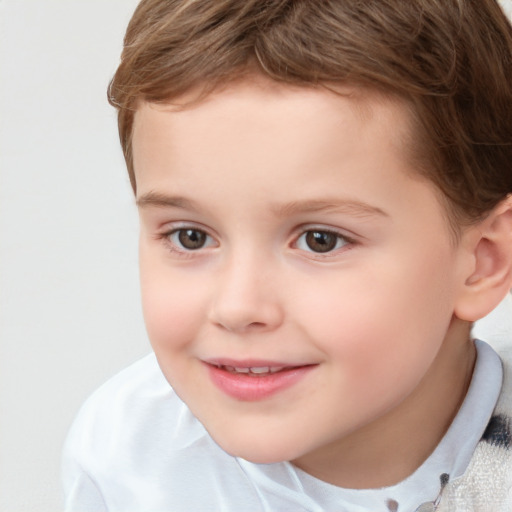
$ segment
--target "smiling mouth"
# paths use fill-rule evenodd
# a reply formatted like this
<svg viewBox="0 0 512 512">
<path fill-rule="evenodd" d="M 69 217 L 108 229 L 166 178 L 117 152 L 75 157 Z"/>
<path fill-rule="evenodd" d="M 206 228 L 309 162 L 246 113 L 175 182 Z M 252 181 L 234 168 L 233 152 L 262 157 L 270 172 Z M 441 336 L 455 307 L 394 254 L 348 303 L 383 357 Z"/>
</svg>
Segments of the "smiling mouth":
<svg viewBox="0 0 512 512">
<path fill-rule="evenodd" d="M 270 367 L 266 366 L 258 367 L 237 367 L 226 365 L 214 365 L 218 368 L 225 371 L 233 374 L 237 374 L 246 375 L 252 377 L 260 377 L 269 375 L 277 373 L 286 370 L 292 369 L 294 367 Z"/>
<path fill-rule="evenodd" d="M 219 361 L 206 363 L 212 383 L 225 394 L 240 401 L 253 401 L 264 400 L 293 386 L 302 380 L 318 365 L 310 364 L 294 366 L 284 365 L 274 365 L 270 366 L 256 363 L 246 363 L 242 366 L 223 364 Z"/>
</svg>

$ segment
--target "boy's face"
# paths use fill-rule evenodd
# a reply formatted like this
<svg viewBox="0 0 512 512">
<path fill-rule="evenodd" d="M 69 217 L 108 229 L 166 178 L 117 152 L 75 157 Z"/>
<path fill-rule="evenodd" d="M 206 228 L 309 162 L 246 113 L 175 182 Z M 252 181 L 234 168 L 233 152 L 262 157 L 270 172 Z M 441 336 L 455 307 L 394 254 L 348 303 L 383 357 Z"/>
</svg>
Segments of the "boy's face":
<svg viewBox="0 0 512 512">
<path fill-rule="evenodd" d="M 228 452 L 256 462 L 306 459 L 329 446 L 335 447 L 400 408 L 412 396 L 416 396 L 408 408 L 425 407 L 420 394 L 442 373 L 434 371 L 451 339 L 448 334 L 461 277 L 460 249 L 451 242 L 445 214 L 432 185 L 415 177 L 403 149 L 409 128 L 404 107 L 367 93 L 346 89 L 352 96 L 275 84 L 262 80 L 233 85 L 202 102 L 179 111 L 170 107 L 143 105 L 136 114 L 133 147 L 141 222 L 140 257 L 143 304 L 149 336 L 166 378 L 215 439 Z"/>
</svg>

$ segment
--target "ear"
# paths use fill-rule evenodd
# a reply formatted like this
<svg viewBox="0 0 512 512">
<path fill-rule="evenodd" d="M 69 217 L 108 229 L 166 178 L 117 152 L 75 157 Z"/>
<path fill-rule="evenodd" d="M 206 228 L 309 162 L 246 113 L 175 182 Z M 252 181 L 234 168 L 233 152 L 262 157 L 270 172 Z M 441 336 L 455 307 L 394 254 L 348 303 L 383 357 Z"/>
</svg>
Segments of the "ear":
<svg viewBox="0 0 512 512">
<path fill-rule="evenodd" d="M 466 254 L 469 254 L 471 263 L 469 272 L 467 271 L 461 291 L 457 298 L 455 314 L 460 319 L 472 322 L 484 317 L 496 307 L 511 289 L 512 285 L 512 195 L 509 195 L 492 210 L 485 219 L 467 229 L 462 236 Z"/>
</svg>

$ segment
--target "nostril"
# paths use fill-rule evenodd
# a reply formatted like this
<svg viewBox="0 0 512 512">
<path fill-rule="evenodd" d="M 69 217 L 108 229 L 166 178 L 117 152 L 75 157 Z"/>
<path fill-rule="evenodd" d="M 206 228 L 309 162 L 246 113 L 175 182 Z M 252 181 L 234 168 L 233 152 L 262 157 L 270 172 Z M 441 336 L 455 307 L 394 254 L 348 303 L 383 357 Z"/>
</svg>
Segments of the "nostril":
<svg viewBox="0 0 512 512">
<path fill-rule="evenodd" d="M 268 326 L 263 322 L 236 323 L 232 321 L 226 321 L 222 322 L 215 322 L 221 328 L 231 332 L 245 332 L 253 330 L 257 331 L 258 330 L 263 330 Z"/>
<path fill-rule="evenodd" d="M 253 327 L 258 328 L 265 327 L 265 323 L 261 322 L 253 322 L 249 324 L 248 327 Z"/>
</svg>

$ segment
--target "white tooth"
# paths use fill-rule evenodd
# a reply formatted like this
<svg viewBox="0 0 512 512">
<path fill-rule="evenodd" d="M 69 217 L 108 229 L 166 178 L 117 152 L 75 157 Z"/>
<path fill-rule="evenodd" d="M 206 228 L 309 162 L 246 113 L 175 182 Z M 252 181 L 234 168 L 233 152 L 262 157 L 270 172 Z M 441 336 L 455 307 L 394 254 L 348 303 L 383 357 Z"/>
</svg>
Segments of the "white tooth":
<svg viewBox="0 0 512 512">
<path fill-rule="evenodd" d="M 251 373 L 260 374 L 269 373 L 270 370 L 269 367 L 251 367 L 250 369 Z"/>
<path fill-rule="evenodd" d="M 250 369 L 246 367 L 243 367 L 241 368 L 236 367 L 234 368 L 237 373 L 249 373 L 250 371 Z"/>
<path fill-rule="evenodd" d="M 224 368 L 227 371 L 231 372 L 235 372 L 235 367 L 231 366 L 229 366 L 225 365 Z"/>
<path fill-rule="evenodd" d="M 280 371 L 284 368 L 282 367 L 272 367 L 274 368 L 270 368 L 270 373 L 275 373 Z"/>
</svg>

